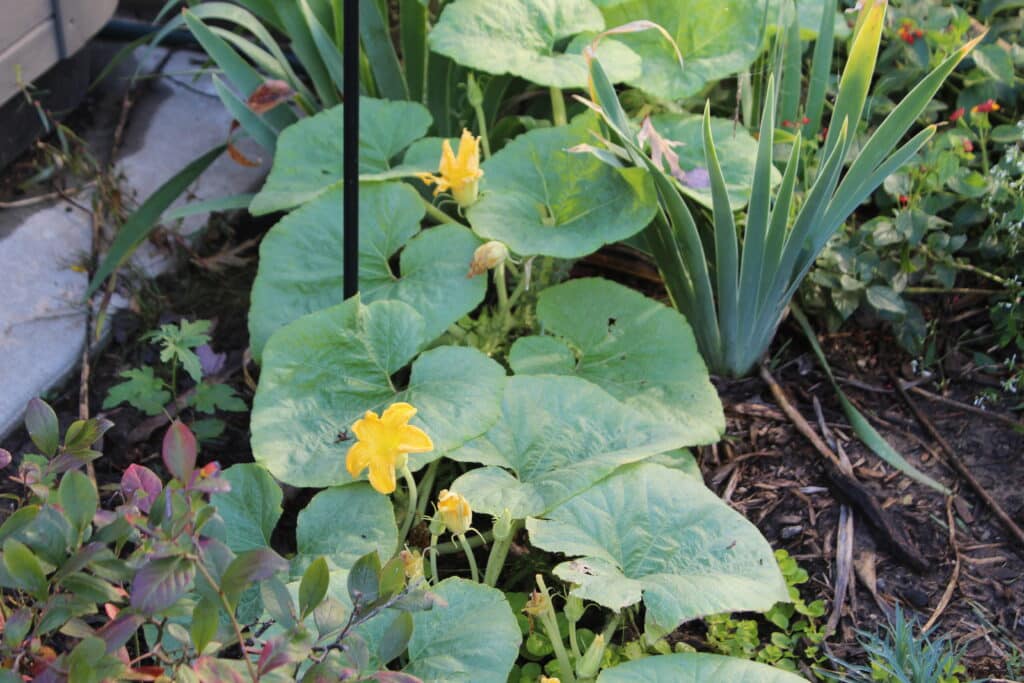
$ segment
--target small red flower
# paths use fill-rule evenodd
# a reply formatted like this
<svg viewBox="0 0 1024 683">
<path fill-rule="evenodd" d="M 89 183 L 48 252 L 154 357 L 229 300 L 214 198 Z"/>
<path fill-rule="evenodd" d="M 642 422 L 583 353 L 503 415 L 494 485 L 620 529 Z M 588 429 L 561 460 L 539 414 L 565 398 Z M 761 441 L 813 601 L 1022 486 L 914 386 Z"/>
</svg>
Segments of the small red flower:
<svg viewBox="0 0 1024 683">
<path fill-rule="evenodd" d="M 791 128 L 795 126 L 795 125 L 792 121 L 788 120 L 783 120 L 782 125 L 785 128 Z"/>
<path fill-rule="evenodd" d="M 964 139 L 962 145 L 963 143 L 963 148 L 964 152 L 969 153 L 974 152 L 974 146 L 972 141 L 968 139 Z"/>
<path fill-rule="evenodd" d="M 903 194 L 899 195 L 899 201 L 900 205 L 905 206 L 909 205 L 909 198 L 906 194 Z"/>
<path fill-rule="evenodd" d="M 806 125 L 810 123 L 810 121 L 809 117 L 805 116 L 804 116 L 801 121 L 801 125 Z"/>
<path fill-rule="evenodd" d="M 959 107 L 952 113 L 948 119 L 950 123 L 954 123 L 964 116 L 966 110 L 962 107 Z"/>
<path fill-rule="evenodd" d="M 971 112 L 974 113 L 988 113 L 998 111 L 1001 109 L 1000 105 L 993 99 L 989 98 L 988 100 L 972 107 Z"/>
<path fill-rule="evenodd" d="M 905 19 L 901 25 L 897 32 L 900 39 L 910 45 L 914 44 L 916 40 L 924 37 L 924 31 L 918 28 L 915 28 L 913 21 L 909 19 Z"/>
</svg>

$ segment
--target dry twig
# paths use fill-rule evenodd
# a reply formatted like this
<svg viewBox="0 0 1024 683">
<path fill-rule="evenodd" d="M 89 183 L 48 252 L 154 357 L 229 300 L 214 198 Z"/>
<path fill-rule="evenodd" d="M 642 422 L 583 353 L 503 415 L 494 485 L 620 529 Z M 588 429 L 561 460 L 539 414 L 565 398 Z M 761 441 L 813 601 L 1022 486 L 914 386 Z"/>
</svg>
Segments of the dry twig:
<svg viewBox="0 0 1024 683">
<path fill-rule="evenodd" d="M 949 542 L 955 557 L 955 564 L 946 588 L 938 604 L 927 622 L 921 630 L 926 633 L 936 622 L 948 605 L 956 588 L 961 565 L 961 558 L 956 539 L 956 528 L 952 505 L 953 497 L 949 496 L 946 500 L 946 513 L 949 531 Z"/>
<path fill-rule="evenodd" d="M 940 446 L 950 464 L 968 483 L 975 492 L 1003 524 L 1016 540 L 1020 550 L 1024 550 L 1024 531 L 1020 528 L 1003 508 L 981 484 L 957 455 L 949 443 L 920 409 L 910 398 L 905 387 L 895 376 L 894 381 L 905 401 L 919 421 Z"/>
</svg>

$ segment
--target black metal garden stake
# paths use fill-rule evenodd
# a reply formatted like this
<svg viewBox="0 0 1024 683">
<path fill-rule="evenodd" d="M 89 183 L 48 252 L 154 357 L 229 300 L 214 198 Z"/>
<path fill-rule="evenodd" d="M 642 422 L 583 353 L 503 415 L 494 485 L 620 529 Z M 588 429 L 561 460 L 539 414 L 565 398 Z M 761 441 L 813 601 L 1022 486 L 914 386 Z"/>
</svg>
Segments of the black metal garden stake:
<svg viewBox="0 0 1024 683">
<path fill-rule="evenodd" d="M 343 118 L 343 291 L 345 300 L 358 293 L 358 252 L 359 222 L 358 218 L 359 164 L 359 0 L 346 0 L 344 7 L 343 93 L 344 97 Z"/>
</svg>

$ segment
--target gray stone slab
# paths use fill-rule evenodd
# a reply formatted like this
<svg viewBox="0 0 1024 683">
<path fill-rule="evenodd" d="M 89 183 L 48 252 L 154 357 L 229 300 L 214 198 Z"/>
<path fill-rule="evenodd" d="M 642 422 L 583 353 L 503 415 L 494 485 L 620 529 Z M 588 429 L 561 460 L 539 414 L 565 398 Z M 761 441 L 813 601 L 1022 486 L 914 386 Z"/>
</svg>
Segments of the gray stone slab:
<svg viewBox="0 0 1024 683">
<path fill-rule="evenodd" d="M 91 226 L 87 215 L 61 201 L 25 209 L 0 211 L 0 439 L 20 423 L 26 402 L 62 383 L 78 365 L 85 342 L 85 310 L 82 301 L 87 284 L 85 275 L 70 268 L 90 248 Z M 139 203 L 193 159 L 226 140 L 232 120 L 218 100 L 208 79 L 193 80 L 202 58 L 194 53 L 178 52 L 164 65 L 164 77 L 135 104 L 118 163 L 127 194 Z M 243 168 L 224 156 L 198 180 L 181 203 L 252 191 L 261 183 L 267 168 Z M 147 244 L 141 249 L 136 262 L 155 275 L 171 263 L 166 254 Z M 199 215 L 179 221 L 175 228 L 187 235 L 205 225 L 206 216 Z M 103 139 L 103 130 L 85 134 L 88 139 Z"/>
</svg>

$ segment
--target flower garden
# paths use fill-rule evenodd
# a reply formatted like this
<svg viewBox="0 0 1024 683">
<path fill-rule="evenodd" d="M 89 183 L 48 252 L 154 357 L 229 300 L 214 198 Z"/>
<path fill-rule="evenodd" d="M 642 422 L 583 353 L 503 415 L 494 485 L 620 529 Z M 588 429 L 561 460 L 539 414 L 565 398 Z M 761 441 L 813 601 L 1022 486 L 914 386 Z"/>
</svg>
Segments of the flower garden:
<svg viewBox="0 0 1024 683">
<path fill-rule="evenodd" d="M 930 683 L 1024 678 L 1024 476 L 1021 384 L 1024 380 L 1024 106 L 1021 2 L 707 0 L 241 0 L 166 3 L 156 30 L 130 49 L 187 34 L 233 123 L 227 140 L 124 213 L 103 254 L 86 263 L 93 339 L 114 338 L 86 358 L 82 380 L 27 405 L 23 429 L 3 441 L 4 505 L 0 517 L 0 681 L 324 681 L 549 683 L 866 681 Z M 133 252 L 186 212 L 218 212 L 206 230 L 178 241 L 179 269 L 152 282 L 129 272 Z M 242 166 L 271 165 L 258 191 L 171 209 L 172 203 L 224 154 Z M 358 112 L 358 155 L 344 137 L 351 112 Z M 131 304 L 108 318 L 105 308 L 115 294 Z"/>
</svg>

